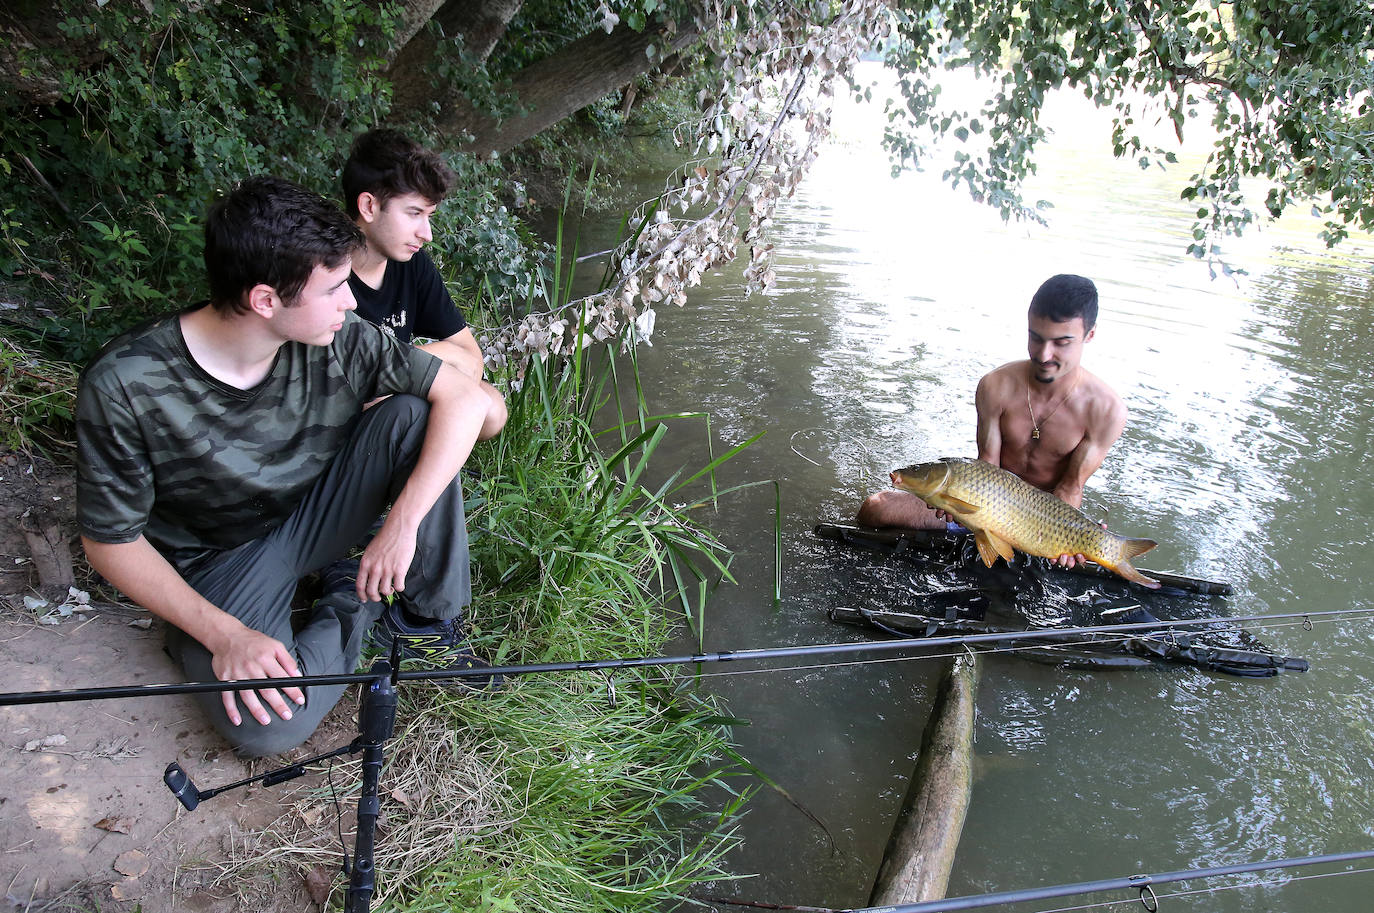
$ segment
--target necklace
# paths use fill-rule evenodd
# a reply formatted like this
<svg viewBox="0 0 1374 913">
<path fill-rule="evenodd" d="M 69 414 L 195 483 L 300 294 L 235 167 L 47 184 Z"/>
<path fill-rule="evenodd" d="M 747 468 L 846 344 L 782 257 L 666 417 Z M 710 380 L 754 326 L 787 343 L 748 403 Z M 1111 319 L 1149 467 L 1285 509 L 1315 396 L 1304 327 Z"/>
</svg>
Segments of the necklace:
<svg viewBox="0 0 1374 913">
<path fill-rule="evenodd" d="M 1030 389 L 1030 383 L 1028 378 L 1026 390 L 1026 398 L 1028 410 L 1032 423 L 1032 430 L 1030 438 L 1033 442 L 1040 439 L 1040 428 L 1031 404 Z M 1046 421 L 1064 404 L 1074 391 L 1081 376 L 1077 375 L 1074 384 L 1051 410 L 1042 417 L 1041 421 Z"/>
</svg>

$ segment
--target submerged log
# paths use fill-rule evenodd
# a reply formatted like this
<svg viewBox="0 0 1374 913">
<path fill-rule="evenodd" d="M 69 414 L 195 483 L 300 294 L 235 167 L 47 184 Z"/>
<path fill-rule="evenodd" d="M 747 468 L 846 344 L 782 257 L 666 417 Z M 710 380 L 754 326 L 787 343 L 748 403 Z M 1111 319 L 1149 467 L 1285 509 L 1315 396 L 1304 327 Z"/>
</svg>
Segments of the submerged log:
<svg viewBox="0 0 1374 913">
<path fill-rule="evenodd" d="M 981 662 L 975 654 L 966 654 L 952 659 L 941 681 L 923 736 L 919 759 L 903 807 L 893 831 L 870 901 L 870 906 L 886 906 L 943 899 L 970 799 L 973 761 L 974 705 Z"/>
</svg>

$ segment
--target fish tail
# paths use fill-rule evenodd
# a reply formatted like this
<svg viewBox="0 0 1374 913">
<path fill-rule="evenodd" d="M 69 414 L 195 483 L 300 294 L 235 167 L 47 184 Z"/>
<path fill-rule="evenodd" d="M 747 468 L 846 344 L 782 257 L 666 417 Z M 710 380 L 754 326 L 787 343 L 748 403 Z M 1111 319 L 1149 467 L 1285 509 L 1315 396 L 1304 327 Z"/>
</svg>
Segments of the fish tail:
<svg viewBox="0 0 1374 913">
<path fill-rule="evenodd" d="M 1132 566 L 1130 560 L 1156 547 L 1157 543 L 1153 540 L 1145 538 L 1123 538 L 1121 542 L 1120 559 L 1114 564 L 1102 563 L 1107 568 L 1125 579 L 1153 589 L 1160 586 L 1159 582 L 1142 574 Z"/>
</svg>

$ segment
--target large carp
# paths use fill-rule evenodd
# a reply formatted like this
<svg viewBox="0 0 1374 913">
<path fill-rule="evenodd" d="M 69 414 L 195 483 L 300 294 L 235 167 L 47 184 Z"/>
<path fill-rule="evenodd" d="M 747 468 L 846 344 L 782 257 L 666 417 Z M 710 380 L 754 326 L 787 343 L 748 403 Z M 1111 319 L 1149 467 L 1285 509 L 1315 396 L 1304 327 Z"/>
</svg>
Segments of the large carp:
<svg viewBox="0 0 1374 913">
<path fill-rule="evenodd" d="M 1080 554 L 1128 580 L 1156 589 L 1160 585 L 1131 566 L 1131 559 L 1157 546 L 1151 539 L 1122 537 L 1107 531 L 1078 510 L 1052 494 L 1035 487 L 1010 472 L 980 460 L 963 458 L 944 458 L 938 461 L 913 465 L 890 473 L 893 485 L 917 495 L 931 507 L 945 511 L 974 533 L 979 553 L 989 568 L 999 555 L 1010 562 L 1016 548 L 1029 554 L 1053 559 L 1062 554 Z"/>
</svg>

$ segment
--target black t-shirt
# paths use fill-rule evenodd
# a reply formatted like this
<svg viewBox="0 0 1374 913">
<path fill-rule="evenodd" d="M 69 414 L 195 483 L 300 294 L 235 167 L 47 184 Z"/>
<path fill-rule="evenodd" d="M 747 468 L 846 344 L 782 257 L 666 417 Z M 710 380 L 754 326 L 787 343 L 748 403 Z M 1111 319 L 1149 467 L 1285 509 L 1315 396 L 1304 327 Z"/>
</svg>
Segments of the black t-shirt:
<svg viewBox="0 0 1374 913">
<path fill-rule="evenodd" d="M 447 339 L 468 325 L 446 289 L 439 271 L 426 253 L 421 249 L 408 262 L 388 261 L 380 288 L 373 289 L 351 272 L 348 280 L 358 306 L 356 313 L 392 334 L 402 342 L 409 343 L 417 336 L 437 340 Z"/>
</svg>

